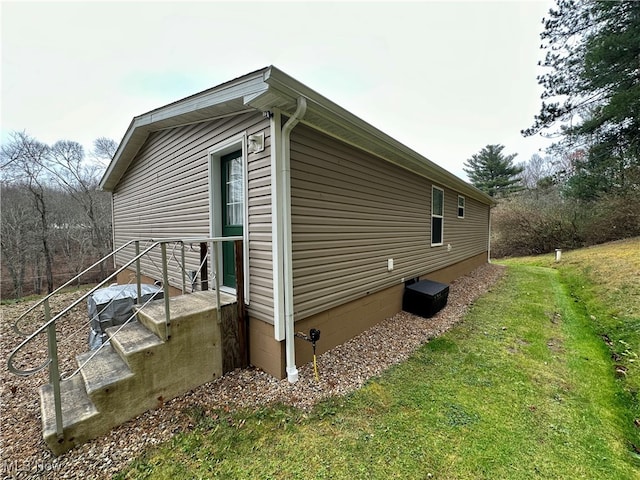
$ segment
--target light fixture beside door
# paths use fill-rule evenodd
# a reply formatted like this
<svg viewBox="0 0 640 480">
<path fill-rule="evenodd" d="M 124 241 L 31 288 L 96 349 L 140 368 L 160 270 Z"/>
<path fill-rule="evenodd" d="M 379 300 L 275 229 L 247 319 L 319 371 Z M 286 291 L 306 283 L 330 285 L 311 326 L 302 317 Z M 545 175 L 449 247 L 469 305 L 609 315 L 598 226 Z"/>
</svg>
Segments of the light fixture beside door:
<svg viewBox="0 0 640 480">
<path fill-rule="evenodd" d="M 265 139 L 264 132 L 257 134 L 249 135 L 247 138 L 247 144 L 248 142 L 247 149 L 248 153 L 257 153 L 262 151 L 265 149 L 265 145 L 264 141 Z"/>
</svg>

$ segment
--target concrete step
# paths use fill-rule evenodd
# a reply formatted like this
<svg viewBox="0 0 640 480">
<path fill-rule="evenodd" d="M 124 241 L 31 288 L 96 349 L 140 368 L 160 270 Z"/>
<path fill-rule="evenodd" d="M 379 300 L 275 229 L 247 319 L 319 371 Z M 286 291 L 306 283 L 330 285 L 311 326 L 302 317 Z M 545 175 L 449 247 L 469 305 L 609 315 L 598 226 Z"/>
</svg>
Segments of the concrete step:
<svg viewBox="0 0 640 480">
<path fill-rule="evenodd" d="M 164 299 L 149 302 L 146 306 L 142 307 L 134 304 L 134 309 L 138 322 L 146 327 L 149 331 L 154 333 L 158 338 L 165 339 L 167 331 L 165 323 L 165 306 Z M 171 303 L 172 305 L 174 299 L 172 297 Z"/>
<path fill-rule="evenodd" d="M 175 322 L 188 318 L 192 316 L 216 307 L 216 298 L 215 291 L 201 291 L 185 295 L 174 297 L 170 299 L 170 315 L 172 328 Z M 160 338 L 164 338 L 166 334 L 166 317 L 164 300 L 154 300 L 145 307 L 141 309 L 134 306 L 137 310 L 137 316 L 140 323 L 141 323 Z M 220 300 L 221 306 L 228 305 L 236 302 L 236 297 L 224 292 L 220 292 Z M 172 330 L 172 336 L 177 333 Z"/>
<path fill-rule="evenodd" d="M 41 414 L 43 429 L 43 438 L 56 455 L 63 453 L 77 445 L 81 444 L 93 437 L 83 428 L 85 424 L 97 418 L 99 413 L 96 407 L 87 394 L 83 379 L 79 374 L 70 379 L 62 381 L 60 385 L 64 435 L 62 439 L 58 439 L 56 435 L 56 421 L 53 388 L 51 384 L 44 385 L 39 389 L 40 396 Z"/>
<path fill-rule="evenodd" d="M 133 321 L 123 327 L 111 327 L 106 330 L 107 335 L 114 351 L 122 358 L 129 368 L 133 369 L 134 358 L 138 356 L 152 355 L 154 350 L 160 347 L 164 342 L 157 335 L 150 331 L 138 321 Z"/>
<path fill-rule="evenodd" d="M 78 375 L 61 383 L 62 394 L 64 438 L 58 440 L 56 436 L 54 403 L 52 387 L 46 384 L 41 390 L 43 437 L 55 455 L 59 455 L 84 442 L 102 434 L 147 410 L 160 407 L 168 400 L 221 376 L 223 372 L 221 322 L 216 307 L 215 292 L 200 292 L 171 299 L 171 338 L 166 342 L 161 339 L 165 331 L 164 300 L 154 301 L 138 314 L 139 319 L 121 327 L 109 327 L 106 331 L 109 344 L 95 354 Z M 223 304 L 235 303 L 235 297 L 225 294 L 220 296 Z M 77 356 L 78 364 L 83 364 L 94 352 L 88 352 Z M 228 313 L 236 311 L 230 304 Z"/>
<path fill-rule="evenodd" d="M 81 371 L 87 393 L 91 397 L 96 391 L 103 391 L 108 394 L 114 387 L 118 383 L 135 376 L 128 365 L 118 353 L 113 349 L 111 345 L 106 345 L 97 352 L 92 351 L 81 354 L 76 357 L 79 367 L 88 361 L 86 365 Z"/>
</svg>

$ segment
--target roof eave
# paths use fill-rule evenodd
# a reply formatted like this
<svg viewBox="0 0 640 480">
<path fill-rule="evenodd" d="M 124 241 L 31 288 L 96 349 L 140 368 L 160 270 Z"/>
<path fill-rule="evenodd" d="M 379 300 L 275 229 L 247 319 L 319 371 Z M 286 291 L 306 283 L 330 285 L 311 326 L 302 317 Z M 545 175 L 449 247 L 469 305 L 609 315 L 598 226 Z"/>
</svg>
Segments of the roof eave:
<svg viewBox="0 0 640 480">
<path fill-rule="evenodd" d="M 130 124 L 114 156 L 100 182 L 100 188 L 112 192 L 147 139 L 151 132 L 187 124 L 209 120 L 247 111 L 245 97 L 252 98 L 268 88 L 263 80 L 267 67 L 204 91 L 135 117 Z"/>
<path fill-rule="evenodd" d="M 493 198 L 416 152 L 346 110 L 275 67 L 269 66 L 199 93 L 143 114 L 133 119 L 100 183 L 101 189 L 113 191 L 150 134 L 155 131 L 187 124 L 209 120 L 254 109 L 261 111 L 276 109 L 290 115 L 296 110 L 298 97 L 303 96 L 307 102 L 307 112 L 302 122 L 331 136 L 429 179 L 433 182 L 451 187 L 457 191 L 489 205 L 496 204 Z"/>
<path fill-rule="evenodd" d="M 275 106 L 286 113 L 291 114 L 295 111 L 298 97 L 304 96 L 307 102 L 307 112 L 301 121 L 329 135 L 440 184 L 448 186 L 463 194 L 489 205 L 495 205 L 495 200 L 488 195 L 462 179 L 384 133 L 358 117 L 276 68 L 271 66 L 265 73 L 265 82 L 269 85 L 269 89 L 250 100 L 248 104 L 261 110 L 266 110 Z M 278 98 L 278 104 L 274 105 L 272 98 Z"/>
</svg>

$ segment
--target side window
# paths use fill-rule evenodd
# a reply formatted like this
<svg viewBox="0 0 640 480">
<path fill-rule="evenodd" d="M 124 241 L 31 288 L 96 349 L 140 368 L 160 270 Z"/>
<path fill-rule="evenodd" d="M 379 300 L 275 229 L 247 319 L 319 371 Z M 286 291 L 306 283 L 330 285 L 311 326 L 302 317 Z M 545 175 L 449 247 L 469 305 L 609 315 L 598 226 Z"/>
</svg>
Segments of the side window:
<svg viewBox="0 0 640 480">
<path fill-rule="evenodd" d="M 443 232 L 444 198 L 444 190 L 438 187 L 432 186 L 431 219 L 431 246 L 443 245 Z"/>
<path fill-rule="evenodd" d="M 465 197 L 461 196 L 458 196 L 458 215 L 457 213 L 458 218 L 464 218 L 465 216 Z"/>
</svg>

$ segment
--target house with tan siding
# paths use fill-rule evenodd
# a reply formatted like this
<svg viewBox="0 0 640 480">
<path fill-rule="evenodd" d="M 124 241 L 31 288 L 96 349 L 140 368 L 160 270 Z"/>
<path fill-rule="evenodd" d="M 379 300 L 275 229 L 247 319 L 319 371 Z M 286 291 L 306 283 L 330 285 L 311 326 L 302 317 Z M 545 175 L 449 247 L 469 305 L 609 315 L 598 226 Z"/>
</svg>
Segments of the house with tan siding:
<svg viewBox="0 0 640 480">
<path fill-rule="evenodd" d="M 133 239 L 238 236 L 244 237 L 244 299 L 249 319 L 250 362 L 279 378 L 297 379 L 297 366 L 311 359 L 310 346 L 293 334 L 315 328 L 322 331 L 318 354 L 343 342 L 401 310 L 405 281 L 421 277 L 447 283 L 488 261 L 491 199 L 487 195 L 271 65 L 134 118 L 102 180 L 101 187 L 112 193 L 115 249 Z M 234 293 L 234 271 L 228 257 L 221 254 L 223 288 Z M 185 260 L 187 271 L 197 272 L 200 257 L 188 252 Z M 150 280 L 154 280 L 152 257 L 140 267 Z M 115 260 L 124 266 L 132 254 L 123 249 Z"/>
</svg>

